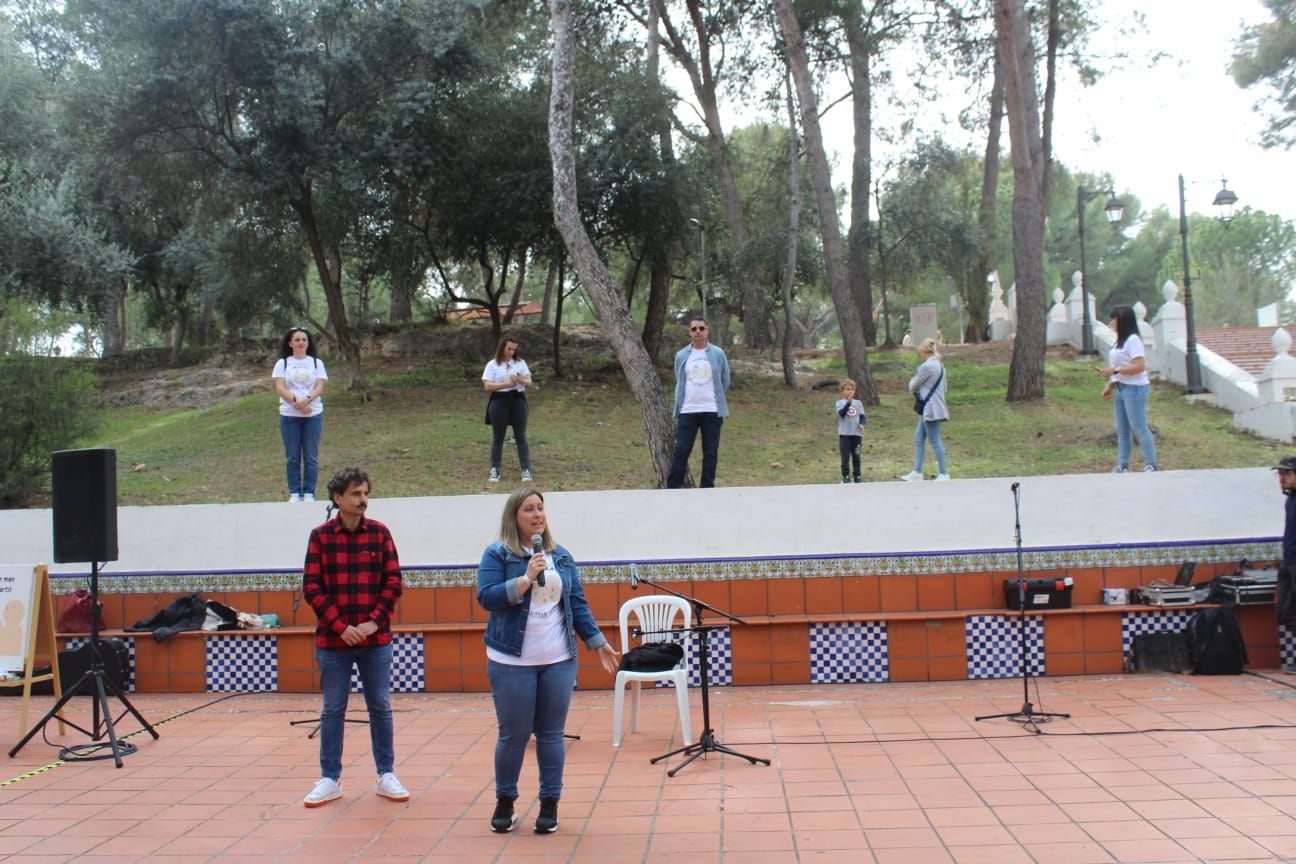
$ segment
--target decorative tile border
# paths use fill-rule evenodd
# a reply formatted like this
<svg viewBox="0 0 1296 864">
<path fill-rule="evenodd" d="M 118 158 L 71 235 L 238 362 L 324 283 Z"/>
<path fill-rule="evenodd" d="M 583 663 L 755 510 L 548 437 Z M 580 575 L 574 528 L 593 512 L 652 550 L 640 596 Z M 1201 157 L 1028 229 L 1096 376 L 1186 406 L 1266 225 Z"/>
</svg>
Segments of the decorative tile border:
<svg viewBox="0 0 1296 864">
<path fill-rule="evenodd" d="M 796 556 L 754 559 L 707 559 L 639 563 L 640 575 L 653 581 L 722 581 L 853 576 L 1016 571 L 1016 550 L 842 556 Z M 1273 560 L 1282 556 L 1279 542 L 1257 540 L 1241 542 L 1205 542 L 1198 544 L 1157 544 L 1071 547 L 1023 550 L 1023 561 L 1027 570 L 1177 565 L 1185 561 L 1224 562 Z M 301 584 L 300 570 L 286 570 L 100 574 L 100 589 L 102 594 L 181 593 L 228 591 L 298 591 Z M 409 588 L 470 587 L 476 584 L 475 566 L 410 567 L 403 570 L 404 585 Z M 628 581 L 629 562 L 591 562 L 581 566 L 581 580 L 591 584 L 614 584 Z M 52 574 L 53 593 L 64 594 L 88 585 L 88 575 Z"/>
<path fill-rule="evenodd" d="M 965 619 L 965 642 L 969 680 L 1007 678 L 1021 676 L 1022 624 L 1018 616 L 994 615 L 990 616 L 970 616 Z M 1043 619 L 1039 616 L 1028 616 L 1024 618 L 1025 634 L 1025 647 L 1029 672 L 1034 676 L 1045 675 L 1045 664 L 1043 634 Z"/>
<path fill-rule="evenodd" d="M 889 651 L 886 622 L 867 622 L 858 624 L 838 623 L 812 625 L 809 633 L 810 683 L 886 683 L 889 679 Z"/>
</svg>

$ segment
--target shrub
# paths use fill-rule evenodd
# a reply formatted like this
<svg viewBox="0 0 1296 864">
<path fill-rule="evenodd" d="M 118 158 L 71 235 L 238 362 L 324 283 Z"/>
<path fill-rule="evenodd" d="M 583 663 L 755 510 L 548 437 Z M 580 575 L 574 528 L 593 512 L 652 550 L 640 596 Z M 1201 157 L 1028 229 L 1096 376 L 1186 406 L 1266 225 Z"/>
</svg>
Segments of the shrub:
<svg viewBox="0 0 1296 864">
<path fill-rule="evenodd" d="M 20 506 L 47 487 L 52 451 L 71 448 L 95 428 L 94 375 L 81 361 L 61 358 L 13 355 L 0 358 L 0 507 Z"/>
</svg>

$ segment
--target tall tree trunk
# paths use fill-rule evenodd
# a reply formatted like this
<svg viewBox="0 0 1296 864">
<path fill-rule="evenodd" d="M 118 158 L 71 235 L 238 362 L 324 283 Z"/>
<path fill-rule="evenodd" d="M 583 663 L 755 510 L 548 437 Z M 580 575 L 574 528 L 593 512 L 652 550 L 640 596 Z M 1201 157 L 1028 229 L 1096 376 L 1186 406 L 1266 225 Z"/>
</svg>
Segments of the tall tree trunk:
<svg viewBox="0 0 1296 864">
<path fill-rule="evenodd" d="M 837 207 L 819 121 L 816 97 L 800 26 L 791 7 L 791 0 L 774 0 L 775 13 L 786 44 L 787 62 L 796 85 L 810 173 L 820 219 L 820 227 L 829 286 L 843 340 L 848 375 L 856 380 L 858 398 L 866 405 L 879 405 L 877 388 L 869 370 L 866 344 L 859 310 L 851 294 L 837 212 Z"/>
<path fill-rule="evenodd" d="M 412 321 L 412 302 L 416 287 L 420 280 L 421 274 L 415 274 L 407 267 L 399 267 L 393 269 L 390 293 L 389 322 L 396 324 L 404 324 Z"/>
<path fill-rule="evenodd" d="M 292 206 L 299 216 L 325 296 L 328 310 L 328 321 L 332 329 L 332 334 L 347 365 L 349 376 L 348 389 L 367 394 L 368 386 L 363 376 L 361 364 L 361 347 L 347 313 L 342 288 L 341 252 L 336 243 L 326 243 L 322 237 L 313 211 L 308 188 L 302 196 L 292 200 Z"/>
<path fill-rule="evenodd" d="M 550 0 L 553 37 L 553 58 L 549 121 L 549 144 L 553 168 L 553 206 L 556 225 L 596 312 L 604 333 L 616 354 L 642 412 L 650 455 L 659 486 L 665 486 L 673 450 L 675 426 L 671 411 L 651 358 L 645 349 L 626 304 L 580 219 L 577 195 L 575 154 L 572 136 L 572 121 L 574 90 L 574 52 L 570 0 Z"/>
<path fill-rule="evenodd" d="M 126 340 L 125 311 L 125 299 L 128 285 L 125 279 L 114 280 L 99 298 L 99 315 L 102 337 L 102 357 L 108 357 L 120 354 L 124 349 Z"/>
<path fill-rule="evenodd" d="M 869 248 L 871 237 L 869 201 L 871 187 L 871 64 L 873 44 L 867 35 L 862 18 L 862 4 L 857 0 L 847 4 L 845 20 L 853 82 L 852 91 L 854 146 L 852 162 L 851 197 L 851 221 L 848 236 L 848 269 L 852 294 L 858 307 L 867 345 L 875 345 L 877 340 L 873 309 Z"/>
<path fill-rule="evenodd" d="M 645 348 L 651 358 L 656 359 L 661 349 L 662 335 L 668 312 L 671 277 L 682 246 L 679 238 L 672 238 L 663 246 L 649 249 L 650 273 L 649 294 L 646 306 L 642 336 Z M 656 112 L 655 120 L 658 147 L 663 164 L 673 169 L 676 161 L 674 152 L 670 112 L 668 101 L 661 99 Z M 660 28 L 656 2 L 648 2 L 647 80 L 659 84 L 660 46 Z"/>
<path fill-rule="evenodd" d="M 711 32 L 703 16 L 701 0 L 685 0 L 689 18 L 697 40 L 698 56 L 693 57 L 669 18 L 663 0 L 652 0 L 667 35 L 666 47 L 688 75 L 696 98 L 701 108 L 707 131 L 706 145 L 720 186 L 726 224 L 733 246 L 733 262 L 740 284 L 745 345 L 754 348 L 768 347 L 770 343 L 768 322 L 760 290 L 761 283 L 754 264 L 747 252 L 751 238 L 746 225 L 745 210 L 729 157 L 728 147 L 717 101 L 717 84 L 711 59 Z"/>
<path fill-rule="evenodd" d="M 793 305 L 793 287 L 796 274 L 799 231 L 799 215 L 801 210 L 798 133 L 795 102 L 790 74 L 785 70 L 784 80 L 788 121 L 789 206 L 787 254 L 781 288 L 784 322 L 781 344 L 781 362 L 786 385 L 793 390 L 799 389 L 792 347 L 794 322 Z"/>
<path fill-rule="evenodd" d="M 1047 170 L 1044 160 L 1035 72 L 1035 56 L 1023 0 L 995 0 L 995 16 L 997 39 L 1004 65 L 1005 100 L 1014 170 L 1013 224 L 1014 272 L 1017 289 L 1017 324 L 1007 392 L 1009 402 L 1042 399 L 1045 392 L 1044 366 L 1046 313 L 1043 259 L 1044 223 L 1043 179 Z"/>
<path fill-rule="evenodd" d="M 518 272 L 515 282 L 515 287 L 506 312 L 503 317 L 503 323 L 507 325 L 512 324 L 521 299 L 522 292 L 524 288 L 528 257 L 528 249 L 524 248 L 520 255 Z"/>
<path fill-rule="evenodd" d="M 967 284 L 963 285 L 963 303 L 968 316 L 964 340 L 968 342 L 982 342 L 988 325 L 988 298 L 987 280 L 993 268 L 992 262 L 998 240 L 997 217 L 997 195 L 999 180 L 1001 130 L 1004 107 L 1004 85 L 1003 62 L 1000 48 L 997 39 L 994 50 L 994 67 L 989 109 L 979 221 L 981 244 L 975 271 Z"/>
<path fill-rule="evenodd" d="M 562 318 L 565 296 L 565 262 L 560 255 L 557 267 L 557 289 L 556 301 L 554 305 L 554 325 L 552 329 L 552 362 L 555 379 L 562 378 L 563 374 L 561 351 L 561 330 Z"/>
<path fill-rule="evenodd" d="M 177 305 L 172 330 L 169 365 L 173 367 L 179 367 L 181 360 L 181 356 L 189 328 L 191 312 L 187 299 L 188 288 L 177 288 Z"/>
<path fill-rule="evenodd" d="M 196 331 L 196 340 L 198 345 L 205 347 L 210 344 L 211 333 L 215 312 L 215 295 L 209 292 L 205 296 Z"/>
<path fill-rule="evenodd" d="M 541 323 L 546 325 L 550 324 L 551 319 L 555 279 L 560 271 L 560 262 L 558 256 L 553 256 L 549 261 L 541 313 Z"/>
</svg>

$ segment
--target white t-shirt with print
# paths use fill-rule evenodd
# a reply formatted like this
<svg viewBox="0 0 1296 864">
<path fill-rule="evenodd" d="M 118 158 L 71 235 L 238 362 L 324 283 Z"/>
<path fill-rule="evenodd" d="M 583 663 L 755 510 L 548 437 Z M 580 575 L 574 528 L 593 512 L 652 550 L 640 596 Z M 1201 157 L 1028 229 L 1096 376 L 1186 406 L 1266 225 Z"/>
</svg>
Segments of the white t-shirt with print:
<svg viewBox="0 0 1296 864">
<path fill-rule="evenodd" d="M 309 356 L 301 359 L 290 356 L 276 362 L 271 379 L 283 379 L 285 387 L 296 396 L 305 397 L 309 395 L 316 381 L 320 379 L 327 380 L 328 376 L 323 361 Z M 295 417 L 306 416 L 290 402 L 280 397 L 279 412 L 282 416 Z M 310 416 L 319 415 L 323 410 L 322 397 L 317 397 L 310 402 Z"/>
<path fill-rule="evenodd" d="M 681 413 L 718 412 L 713 379 L 713 370 L 708 358 L 706 349 L 693 348 L 684 365 L 685 387 Z"/>
<path fill-rule="evenodd" d="M 546 552 L 545 586 L 534 584 L 530 590 L 531 597 L 529 613 L 524 634 L 521 656 L 515 656 L 487 647 L 488 659 L 506 665 L 531 666 L 547 665 L 568 660 L 571 654 L 566 632 L 564 611 L 561 604 L 563 589 L 563 579 L 554 566 L 552 556 Z"/>
<path fill-rule="evenodd" d="M 492 358 L 486 365 L 482 375 L 482 381 L 493 383 L 506 383 L 514 374 L 529 378 L 530 372 L 527 363 L 520 359 L 512 359 L 501 364 Z M 525 385 L 520 384 L 504 388 L 494 392 L 525 392 Z"/>
</svg>

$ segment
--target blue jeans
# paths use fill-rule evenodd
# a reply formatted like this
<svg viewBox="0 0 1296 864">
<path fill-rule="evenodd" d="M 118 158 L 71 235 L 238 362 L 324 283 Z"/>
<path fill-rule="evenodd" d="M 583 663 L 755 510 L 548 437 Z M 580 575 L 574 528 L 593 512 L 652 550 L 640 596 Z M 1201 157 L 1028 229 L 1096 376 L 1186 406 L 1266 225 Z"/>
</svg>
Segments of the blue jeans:
<svg viewBox="0 0 1296 864">
<path fill-rule="evenodd" d="M 577 662 L 574 657 L 562 662 L 540 666 L 513 666 L 489 660 L 487 669 L 497 718 L 499 733 L 494 755 L 496 798 L 516 799 L 518 795 L 517 783 L 529 738 L 534 732 L 540 779 L 540 798 L 561 798 L 565 751 L 563 736 L 567 714 L 576 680 Z"/>
<path fill-rule="evenodd" d="M 721 431 L 723 420 L 716 412 L 684 413 L 678 417 L 676 443 L 667 483 L 667 488 L 682 488 L 689 461 L 699 429 L 702 436 L 702 466 L 699 486 L 703 488 L 714 488 Z"/>
<path fill-rule="evenodd" d="M 389 644 L 381 647 L 333 649 L 316 648 L 323 698 L 320 729 L 320 775 L 337 781 L 341 775 L 345 716 L 350 690 L 350 677 L 353 664 L 358 671 L 368 712 L 372 753 L 378 774 L 392 772 L 394 764 L 394 743 L 393 720 L 389 697 L 393 647 Z"/>
<path fill-rule="evenodd" d="M 921 473 L 923 466 L 925 453 L 924 448 L 925 442 L 930 442 L 934 454 L 937 460 L 939 474 L 948 474 L 946 455 L 940 437 L 942 421 L 938 420 L 930 421 L 919 418 L 915 432 L 915 446 L 914 471 Z"/>
<path fill-rule="evenodd" d="M 322 431 L 323 417 L 321 413 L 310 417 L 296 417 L 280 416 L 280 425 L 286 457 L 286 472 L 288 489 L 291 494 L 314 494 L 318 476 L 318 447 Z"/>
<path fill-rule="evenodd" d="M 1128 468 L 1132 449 L 1131 432 L 1138 437 L 1143 454 L 1145 465 L 1155 467 L 1157 463 L 1155 442 L 1147 423 L 1146 408 L 1150 385 L 1117 384 L 1113 400 L 1118 452 L 1117 457 L 1117 468 Z"/>
</svg>

